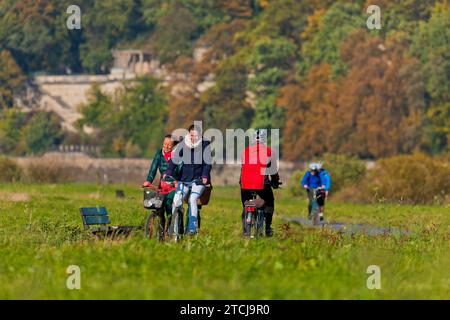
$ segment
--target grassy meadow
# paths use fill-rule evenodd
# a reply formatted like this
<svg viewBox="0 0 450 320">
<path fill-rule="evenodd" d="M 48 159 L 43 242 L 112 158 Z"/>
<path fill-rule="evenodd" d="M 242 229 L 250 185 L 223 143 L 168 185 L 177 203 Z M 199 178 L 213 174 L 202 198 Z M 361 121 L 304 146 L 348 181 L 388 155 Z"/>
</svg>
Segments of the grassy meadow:
<svg viewBox="0 0 450 320">
<path fill-rule="evenodd" d="M 407 228 L 412 231 L 412 235 L 386 235 L 373 237 L 340 235 L 331 231 L 305 228 L 284 222 L 282 216 L 306 216 L 306 201 L 304 197 L 294 198 L 285 190 L 277 190 L 276 214 L 274 218 L 275 237 L 249 241 L 241 238 L 239 189 L 235 188 L 215 187 L 210 204 L 202 210 L 202 229 L 198 238 L 186 239 L 179 243 L 160 243 L 144 238 L 140 231 L 127 238 L 113 241 L 96 239 L 82 231 L 82 223 L 78 209 L 82 206 L 106 206 L 114 225 L 143 225 L 146 213 L 142 206 L 140 189 L 127 186 L 104 186 L 81 184 L 38 185 L 12 184 L 0 184 L 0 299 L 450 299 L 450 205 L 415 206 L 388 204 L 365 205 L 329 202 L 326 209 L 327 218 L 332 220 Z M 66 267 L 77 264 L 81 269 L 81 290 L 67 290 L 66 285 Z M 366 285 L 367 269 L 371 264 L 381 267 L 381 290 L 369 290 Z M 115 189 L 124 189 L 125 199 L 115 199 Z"/>
</svg>

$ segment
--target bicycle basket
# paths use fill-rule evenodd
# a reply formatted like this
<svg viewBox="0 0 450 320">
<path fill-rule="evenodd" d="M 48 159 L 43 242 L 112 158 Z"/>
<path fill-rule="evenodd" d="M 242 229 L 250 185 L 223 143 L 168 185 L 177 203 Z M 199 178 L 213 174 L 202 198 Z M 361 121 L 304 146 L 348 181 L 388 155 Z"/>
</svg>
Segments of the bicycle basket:
<svg viewBox="0 0 450 320">
<path fill-rule="evenodd" d="M 161 208 L 164 200 L 164 195 L 161 195 L 154 191 L 150 189 L 145 189 L 144 192 L 144 197 L 143 202 L 144 208 L 149 209 L 157 209 Z"/>
<path fill-rule="evenodd" d="M 212 188 L 213 190 L 212 186 L 207 186 L 204 191 L 200 197 L 198 201 L 198 204 L 204 206 L 208 204 L 210 199 Z"/>
<path fill-rule="evenodd" d="M 257 209 L 261 208 L 265 205 L 265 201 L 264 200 L 260 198 L 255 198 L 257 199 L 251 199 L 244 202 L 244 206 L 252 207 L 259 208 Z"/>
</svg>

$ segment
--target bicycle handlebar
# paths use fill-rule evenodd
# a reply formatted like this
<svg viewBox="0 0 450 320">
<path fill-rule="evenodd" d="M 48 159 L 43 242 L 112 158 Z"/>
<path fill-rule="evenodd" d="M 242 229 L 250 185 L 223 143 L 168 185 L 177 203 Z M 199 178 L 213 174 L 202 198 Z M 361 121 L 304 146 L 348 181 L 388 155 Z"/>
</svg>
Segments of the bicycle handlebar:
<svg viewBox="0 0 450 320">
<path fill-rule="evenodd" d="M 321 187 L 313 188 L 308 188 L 310 187 L 307 188 L 305 189 L 309 191 L 310 190 L 322 190 L 326 191 L 325 188 Z"/>
<path fill-rule="evenodd" d="M 177 181 L 174 177 L 166 174 L 164 174 L 164 176 L 160 179 L 162 180 L 169 183 L 173 183 L 173 182 Z"/>
<path fill-rule="evenodd" d="M 167 182 L 172 184 L 173 183 L 177 181 L 174 177 L 169 175 L 165 174 L 163 178 L 161 179 Z M 210 184 L 212 183 L 204 184 L 202 179 L 203 178 L 193 179 L 192 183 L 194 183 L 198 185 L 204 185 L 205 187 L 209 187 L 213 186 Z M 169 180 L 169 181 L 167 180 L 168 178 Z"/>
</svg>

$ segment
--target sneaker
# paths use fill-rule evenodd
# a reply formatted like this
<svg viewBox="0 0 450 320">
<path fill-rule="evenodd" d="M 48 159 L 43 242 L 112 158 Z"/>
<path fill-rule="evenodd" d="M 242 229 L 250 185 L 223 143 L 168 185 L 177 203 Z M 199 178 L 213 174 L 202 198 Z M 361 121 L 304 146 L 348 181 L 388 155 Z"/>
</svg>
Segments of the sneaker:
<svg viewBox="0 0 450 320">
<path fill-rule="evenodd" d="M 267 228 L 265 232 L 267 238 L 268 237 L 272 237 L 273 235 L 273 229 L 271 228 Z"/>
</svg>

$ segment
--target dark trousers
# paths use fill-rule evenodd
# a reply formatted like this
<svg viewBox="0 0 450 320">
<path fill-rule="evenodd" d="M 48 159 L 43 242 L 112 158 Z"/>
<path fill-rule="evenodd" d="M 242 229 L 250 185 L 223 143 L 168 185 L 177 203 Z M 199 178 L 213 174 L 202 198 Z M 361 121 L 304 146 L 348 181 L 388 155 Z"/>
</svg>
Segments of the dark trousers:
<svg viewBox="0 0 450 320">
<path fill-rule="evenodd" d="M 264 189 L 258 190 L 251 190 L 241 189 L 241 199 L 243 207 L 242 217 L 246 216 L 245 215 L 245 207 L 244 205 L 245 201 L 252 199 L 252 191 L 255 191 L 258 196 L 265 201 L 265 215 L 266 229 L 269 229 L 272 223 L 273 214 L 274 210 L 274 196 L 273 191 L 270 185 L 265 185 Z"/>
<path fill-rule="evenodd" d="M 309 189 L 305 192 L 307 192 L 309 202 L 308 205 L 308 213 L 309 215 L 311 214 L 312 204 L 313 200 L 314 202 L 314 196 L 313 189 Z M 319 208 L 321 208 L 325 206 L 325 195 L 323 194 L 319 197 L 317 197 L 317 201 Z"/>
</svg>

